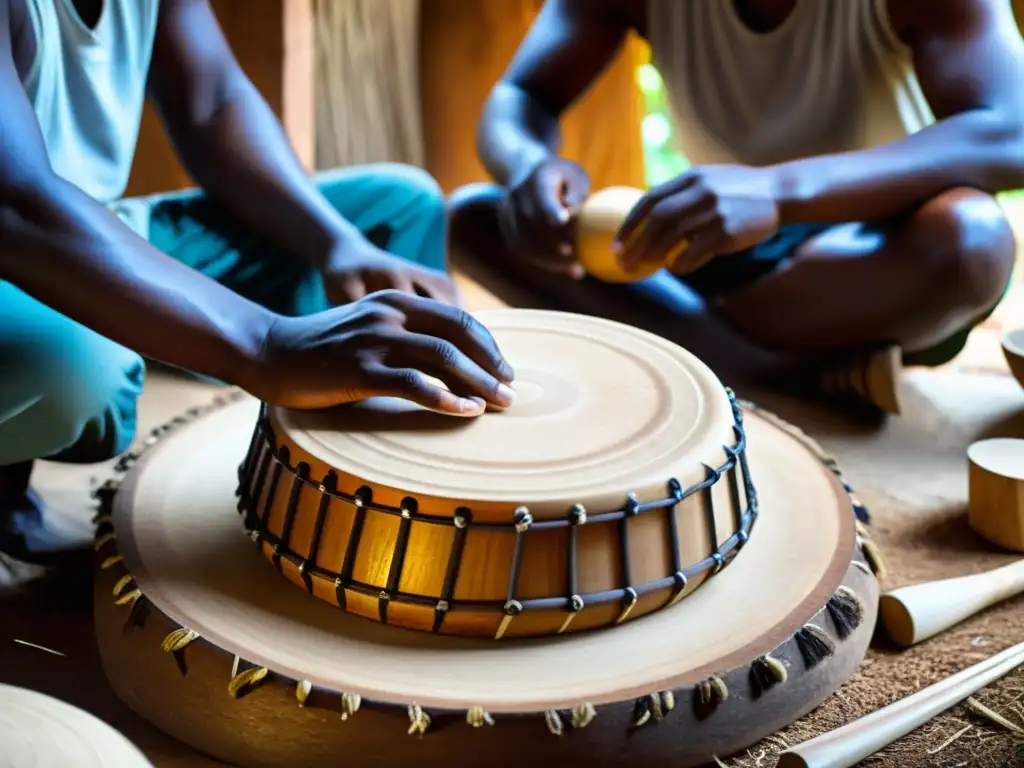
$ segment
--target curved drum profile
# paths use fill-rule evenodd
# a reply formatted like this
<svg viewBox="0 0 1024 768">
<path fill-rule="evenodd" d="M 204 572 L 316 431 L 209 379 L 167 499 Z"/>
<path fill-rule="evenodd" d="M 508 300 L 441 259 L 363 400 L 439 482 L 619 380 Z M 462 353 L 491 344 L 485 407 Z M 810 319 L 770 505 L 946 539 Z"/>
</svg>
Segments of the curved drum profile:
<svg viewBox="0 0 1024 768">
<path fill-rule="evenodd" d="M 325 415 L 264 408 L 240 474 L 240 511 L 266 557 L 291 581 L 320 598 L 363 617 L 407 628 L 468 636 L 519 637 L 592 629 L 637 618 L 679 601 L 728 564 L 751 534 L 756 516 L 756 494 L 747 459 L 741 408 L 705 365 L 684 350 L 633 328 L 559 312 L 486 312 L 487 323 L 516 364 L 522 400 L 505 413 L 489 413 L 468 424 L 392 402 L 379 401 L 338 409 Z"/>
<path fill-rule="evenodd" d="M 733 397 L 713 377 L 686 363 L 676 391 L 636 382 L 635 370 L 606 379 L 602 398 L 583 392 L 576 405 L 619 418 L 614 432 L 567 412 L 578 428 L 562 443 L 524 441 L 517 431 L 533 417 L 509 412 L 460 423 L 387 401 L 338 411 L 345 433 L 320 416 L 270 411 L 243 395 L 224 401 L 154 435 L 155 447 L 123 461 L 124 478 L 103 488 L 97 531 L 96 627 L 105 672 L 121 698 L 155 726 L 220 759 L 243 766 L 333 766 L 346 755 L 368 762 L 456 766 L 541 764 L 626 766 L 648 761 L 688 767 L 736 753 L 813 709 L 855 670 L 872 638 L 879 591 L 863 511 L 831 461 L 800 431 Z M 550 407 L 534 385 L 546 368 L 519 348 L 509 325 L 531 326 L 539 315 L 509 313 L 487 322 L 517 368 L 523 409 Z M 439 611 L 457 531 L 465 531 L 459 575 L 486 597 L 468 607 L 456 585 L 447 611 Z M 241 502 L 266 558 L 278 556 L 284 579 L 246 539 L 236 513 L 239 466 L 244 464 Z M 483 545 L 473 557 L 496 565 L 489 595 L 487 562 L 468 568 L 475 533 L 509 537 L 503 547 Z M 701 491 L 676 493 L 656 509 L 673 477 L 684 490 L 708 480 L 714 500 L 710 516 Z M 616 326 L 573 317 L 583 333 L 605 340 L 621 332 Z M 337 610 L 332 586 L 344 571 L 345 610 Z M 666 607 L 679 593 L 674 573 L 687 574 L 686 598 Z M 663 343 L 637 337 L 648 361 Z M 572 533 L 576 534 L 577 589 L 571 589 Z M 585 506 L 587 521 L 568 526 L 575 503 Z M 338 478 L 333 488 L 308 485 L 333 470 Z M 638 594 L 630 619 L 619 623 L 631 590 Z M 545 556 L 530 555 L 532 543 L 551 536 Z M 575 593 L 584 603 L 564 632 Z M 679 560 L 673 563 L 671 517 L 675 517 Z M 504 609 L 510 598 L 524 606 L 511 620 Z M 464 528 L 455 525 L 456 509 L 473 513 Z M 582 542 L 587 531 L 599 531 L 603 545 Z M 322 518 L 319 547 L 302 550 L 316 532 Z M 275 461 L 280 468 L 275 493 L 269 487 Z M 520 507 L 529 509 L 530 525 L 514 515 Z M 503 433 L 506 445 L 483 450 Z M 404 545 L 402 568 L 391 567 Z M 520 580 L 507 579 L 518 561 Z M 423 567 L 419 582 L 406 570 Z M 361 512 L 362 532 L 350 534 Z"/>
</svg>

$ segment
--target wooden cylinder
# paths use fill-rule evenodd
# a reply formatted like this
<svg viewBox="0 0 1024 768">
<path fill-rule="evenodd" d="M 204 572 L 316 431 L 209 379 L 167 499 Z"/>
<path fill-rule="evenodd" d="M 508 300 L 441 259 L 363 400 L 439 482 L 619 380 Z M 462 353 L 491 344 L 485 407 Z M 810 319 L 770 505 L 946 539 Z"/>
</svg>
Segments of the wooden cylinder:
<svg viewBox="0 0 1024 768">
<path fill-rule="evenodd" d="M 422 0 L 420 60 L 423 126 L 426 148 L 426 167 L 447 193 L 467 183 L 489 181 L 489 177 L 476 155 L 476 133 L 481 111 L 490 92 L 507 67 L 543 3 L 539 0 Z M 644 43 L 633 35 L 599 79 L 570 109 L 562 121 L 563 142 L 562 155 L 580 164 L 590 173 L 593 190 L 609 186 L 645 186 L 645 173 L 640 129 L 644 110 L 634 73 L 644 57 Z"/>
<path fill-rule="evenodd" d="M 982 537 L 1001 547 L 1024 553 L 1024 439 L 996 438 L 976 442 L 968 448 L 969 472 L 969 493 L 968 518 L 971 528 Z"/>
</svg>

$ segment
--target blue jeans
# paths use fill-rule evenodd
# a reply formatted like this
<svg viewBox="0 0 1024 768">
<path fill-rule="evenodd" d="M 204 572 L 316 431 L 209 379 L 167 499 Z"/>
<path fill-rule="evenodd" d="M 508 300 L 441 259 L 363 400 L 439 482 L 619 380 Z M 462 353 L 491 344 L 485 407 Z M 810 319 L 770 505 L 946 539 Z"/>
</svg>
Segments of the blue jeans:
<svg viewBox="0 0 1024 768">
<path fill-rule="evenodd" d="M 128 449 L 135 436 L 138 397 L 144 384 L 145 364 L 137 354 L 65 317 L 11 285 L 0 280 L 0 467 L 42 458 L 71 462 L 99 462 Z M 216 202 L 199 192 L 190 191 L 121 202 L 112 206 L 158 249 L 277 313 L 292 315 L 309 314 L 329 308 L 319 276 L 304 264 L 271 247 L 232 218 Z M 339 213 L 377 244 L 398 256 L 437 270 L 445 269 L 447 226 L 445 198 L 435 181 L 421 169 L 395 164 L 380 164 L 320 173 L 314 179 L 321 193 Z"/>
</svg>

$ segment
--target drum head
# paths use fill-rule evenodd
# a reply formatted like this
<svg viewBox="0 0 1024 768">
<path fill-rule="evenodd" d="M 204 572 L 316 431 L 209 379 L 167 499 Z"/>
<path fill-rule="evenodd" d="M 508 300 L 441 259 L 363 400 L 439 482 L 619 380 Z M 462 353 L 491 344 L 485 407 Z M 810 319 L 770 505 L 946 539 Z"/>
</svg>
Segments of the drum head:
<svg viewBox="0 0 1024 768">
<path fill-rule="evenodd" d="M 513 641 L 467 640 L 386 626 L 342 612 L 293 586 L 274 569 L 245 536 L 235 508 L 236 471 L 246 451 L 260 404 L 244 399 L 201 418 L 157 446 L 134 468 L 117 497 L 113 520 L 125 566 L 146 599 L 169 618 L 231 654 L 319 688 L 356 693 L 374 701 L 458 709 L 482 706 L 492 712 L 533 712 L 591 702 L 597 705 L 697 682 L 708 675 L 747 664 L 787 640 L 826 603 L 846 575 L 854 555 L 855 525 L 849 497 L 819 457 L 788 431 L 751 411 L 745 414 L 751 468 L 758 491 L 760 514 L 753 536 L 729 567 L 690 597 L 675 606 L 612 629 Z"/>
<path fill-rule="evenodd" d="M 74 766 L 78 768 L 152 768 L 151 763 L 125 737 L 97 718 L 71 705 L 34 691 L 0 684 L 0 768 L 56 768 L 60 766 Z"/>
<path fill-rule="evenodd" d="M 494 332 L 504 354 L 515 367 L 516 402 L 509 410 L 469 420 L 434 414 L 404 400 L 377 398 L 352 406 L 318 412 L 272 409 L 271 422 L 305 454 L 347 477 L 375 487 L 394 488 L 415 498 L 456 499 L 472 508 L 477 520 L 487 519 L 487 505 L 526 505 L 535 518 L 562 516 L 576 502 L 594 510 L 619 508 L 628 489 L 642 500 L 664 498 L 666 479 L 675 477 L 686 487 L 703 479 L 704 463 L 714 466 L 722 461 L 721 446 L 732 441 L 733 412 L 728 397 L 714 373 L 691 353 L 657 336 L 626 325 L 563 312 L 495 310 L 478 315 Z"/>
</svg>

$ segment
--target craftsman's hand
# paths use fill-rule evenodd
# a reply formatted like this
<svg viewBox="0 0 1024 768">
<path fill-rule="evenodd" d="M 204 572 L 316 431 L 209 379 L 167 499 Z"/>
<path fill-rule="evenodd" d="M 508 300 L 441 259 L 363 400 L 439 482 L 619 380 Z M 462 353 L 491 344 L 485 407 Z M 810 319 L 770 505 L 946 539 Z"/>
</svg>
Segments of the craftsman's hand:
<svg viewBox="0 0 1024 768">
<path fill-rule="evenodd" d="M 458 293 L 452 280 L 445 274 L 410 262 L 390 254 L 364 239 L 359 237 L 347 240 L 335 249 L 322 273 L 325 291 L 330 302 L 336 306 L 346 305 L 378 291 L 395 290 L 410 294 L 423 296 L 451 304 L 459 304 Z"/>
<path fill-rule="evenodd" d="M 760 243 L 775 233 L 780 225 L 775 176 L 771 170 L 737 165 L 709 165 L 692 169 L 647 193 L 628 215 L 616 237 L 616 244 L 622 264 L 631 270 L 645 262 L 664 262 L 676 245 L 685 240 L 688 246 L 670 267 L 674 273 L 684 275 L 696 270 L 718 255 L 733 253 Z"/>
<path fill-rule="evenodd" d="M 507 385 L 514 375 L 488 330 L 462 309 L 398 291 L 378 292 L 347 306 L 304 317 L 277 317 L 272 321 L 250 382 L 239 382 L 256 397 L 274 404 L 300 409 L 320 409 L 382 395 L 403 398 L 440 413 L 470 417 L 482 414 L 488 404 L 501 409 L 510 406 L 515 394 Z"/>
<path fill-rule="evenodd" d="M 585 272 L 574 257 L 572 221 L 589 192 L 590 184 L 586 171 L 573 162 L 555 157 L 542 162 L 523 178 L 510 185 L 507 197 L 499 212 L 499 221 L 507 246 L 516 258 L 550 272 L 582 278 Z"/>
</svg>

